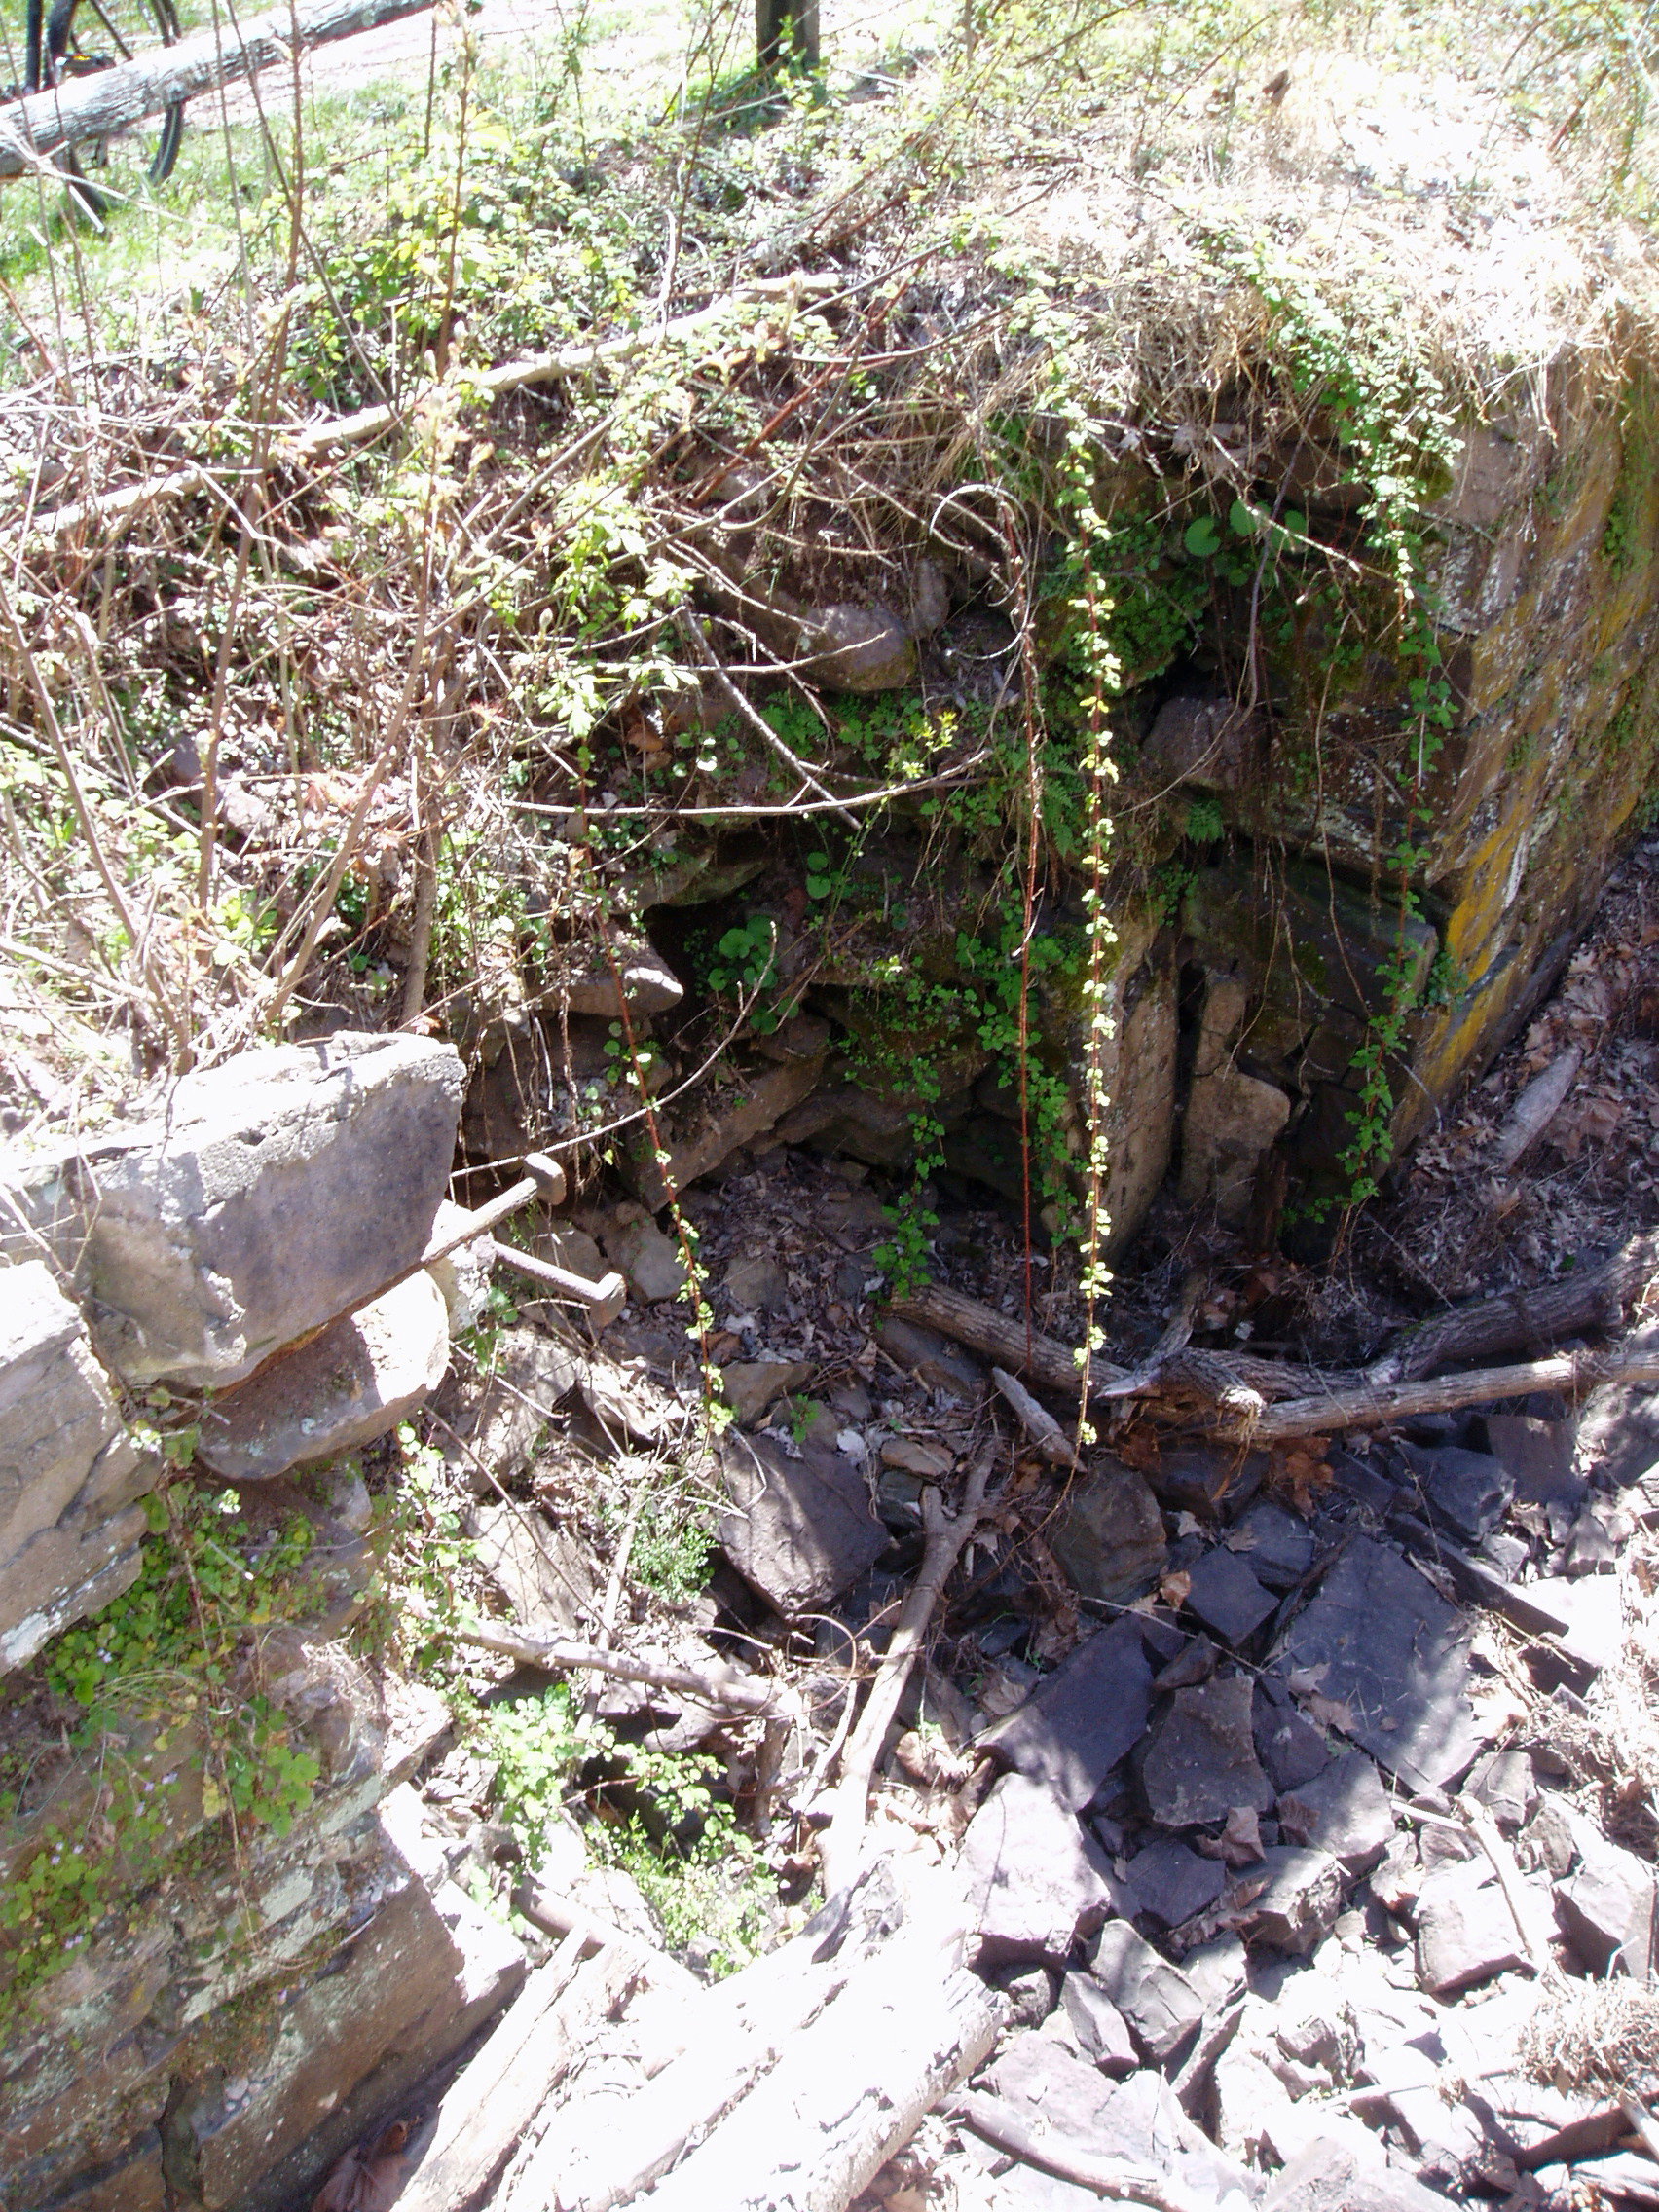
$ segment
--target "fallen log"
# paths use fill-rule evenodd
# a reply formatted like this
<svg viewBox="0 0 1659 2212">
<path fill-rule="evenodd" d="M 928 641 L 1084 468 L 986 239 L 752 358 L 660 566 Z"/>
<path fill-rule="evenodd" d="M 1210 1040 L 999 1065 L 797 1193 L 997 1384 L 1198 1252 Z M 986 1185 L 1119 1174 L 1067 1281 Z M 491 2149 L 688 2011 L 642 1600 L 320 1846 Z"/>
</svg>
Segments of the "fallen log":
<svg viewBox="0 0 1659 2212">
<path fill-rule="evenodd" d="M 1659 1381 L 1659 1346 L 1603 1353 L 1564 1353 L 1515 1366 L 1485 1369 L 1423 1381 L 1386 1384 L 1367 1382 L 1275 1405 L 1255 1418 L 1248 1430 L 1248 1441 L 1260 1445 L 1351 1428 L 1380 1426 L 1432 1413 L 1551 1389 L 1576 1395 L 1604 1382 Z"/>
<path fill-rule="evenodd" d="M 636 1656 L 630 1656 L 572 1640 L 533 1638 L 510 1630 L 481 1626 L 439 1630 L 453 1641 L 500 1654 L 538 1671 L 595 1670 L 683 1696 L 716 1710 L 766 1716 L 791 1717 L 796 1710 L 792 1695 L 781 1687 Z"/>
<path fill-rule="evenodd" d="M 1248 1409 L 1249 1395 L 1232 1399 L 1232 1393 L 1251 1393 L 1263 1400 L 1293 1399 L 1323 1387 L 1342 1388 L 1363 1383 L 1367 1376 L 1360 1370 L 1324 1371 L 1235 1352 L 1220 1352 L 1181 1346 L 1134 1371 L 1096 1355 L 1089 1360 L 1089 1401 L 1120 1401 L 1131 1392 L 1151 1396 L 1178 1382 L 1219 1406 L 1230 1402 L 1240 1414 Z M 1069 1346 L 944 1285 L 929 1284 L 891 1302 L 893 1316 L 924 1324 L 982 1354 L 1014 1373 L 1026 1375 L 1047 1390 L 1076 1398 L 1082 1374 L 1081 1356 Z"/>
<path fill-rule="evenodd" d="M 893 2152 L 909 2138 L 930 2107 L 983 2062 L 997 2034 L 997 2014 L 985 1985 L 940 1945 L 903 1935 L 853 1972 L 844 1993 L 791 2042 L 779 2062 L 658 2186 L 647 2201 L 658 2212 L 844 2212 Z M 521 2206 L 516 2195 L 510 2212 L 551 2212 L 546 2204 Z"/>
<path fill-rule="evenodd" d="M 442 2096 L 437 2128 L 398 2200 L 402 2212 L 472 2212 L 486 2201 L 519 2140 L 597 2026 L 624 2004 L 640 1972 L 633 1958 L 607 1954 L 578 1969 L 562 1953 L 528 1976 L 519 1994 L 487 2042 Z"/>
<path fill-rule="evenodd" d="M 893 1316 L 931 1327 L 989 1358 L 1013 1373 L 1027 1374 L 1050 1390 L 1077 1394 L 1082 1375 L 1082 1357 L 1065 1345 L 946 1286 L 929 1283 L 890 1304 Z M 1089 1388 L 1091 1396 L 1125 1379 L 1129 1371 L 1097 1355 L 1089 1362 Z"/>
<path fill-rule="evenodd" d="M 1519 1351 L 1538 1352 L 1587 1329 L 1609 1330 L 1621 1326 L 1627 1309 L 1644 1293 L 1659 1272 L 1659 1232 L 1639 1235 L 1601 1262 L 1534 1289 L 1504 1292 L 1429 1319 L 1401 1337 L 1366 1374 L 1372 1383 L 1412 1382 L 1431 1374 L 1439 1367 Z"/>
<path fill-rule="evenodd" d="M 103 138 L 175 104 L 291 60 L 295 55 L 430 8 L 433 0 L 313 0 L 313 5 L 276 13 L 244 27 L 239 38 L 211 30 L 138 54 L 131 59 L 18 100 L 0 109 L 0 178 L 24 175 L 60 148 Z"/>
<path fill-rule="evenodd" d="M 765 2001 L 739 2016 L 720 2007 L 725 2016 L 717 2029 L 713 2006 L 708 2031 L 630 2097 L 624 2109 L 597 2138 L 589 2114 L 581 2107 L 560 2114 L 514 2179 L 504 2212 L 542 2212 L 556 2204 L 561 2212 L 610 2212 L 649 2187 L 671 2168 L 690 2141 L 719 2120 L 778 2063 L 791 2039 L 807 2028 L 844 1988 L 850 1969 L 832 1962 L 815 1967 L 808 1959 L 795 1974 L 769 1987 Z"/>
</svg>

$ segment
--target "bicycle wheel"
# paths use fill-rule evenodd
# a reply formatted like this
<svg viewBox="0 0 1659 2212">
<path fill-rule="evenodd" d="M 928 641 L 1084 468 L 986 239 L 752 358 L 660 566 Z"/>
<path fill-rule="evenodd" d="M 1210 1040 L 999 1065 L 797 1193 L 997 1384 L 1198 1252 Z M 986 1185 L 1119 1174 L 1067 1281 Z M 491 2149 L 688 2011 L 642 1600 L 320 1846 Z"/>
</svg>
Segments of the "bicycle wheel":
<svg viewBox="0 0 1659 2212">
<path fill-rule="evenodd" d="M 111 67 L 155 45 L 172 45 L 181 34 L 176 0 L 55 0 L 47 24 L 48 70 L 53 83 L 61 85 Z M 100 138 L 81 141 L 67 149 L 61 161 L 74 197 L 100 218 L 138 196 L 145 182 L 161 183 L 173 171 L 182 136 L 184 102 L 179 100 L 155 116 Z"/>
</svg>

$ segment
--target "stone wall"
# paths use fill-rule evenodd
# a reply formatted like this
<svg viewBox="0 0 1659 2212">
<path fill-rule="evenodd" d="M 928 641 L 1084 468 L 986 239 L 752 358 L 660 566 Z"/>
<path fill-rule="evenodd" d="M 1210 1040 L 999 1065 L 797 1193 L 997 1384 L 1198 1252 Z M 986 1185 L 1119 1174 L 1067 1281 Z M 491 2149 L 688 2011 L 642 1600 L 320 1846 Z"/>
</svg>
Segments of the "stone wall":
<svg viewBox="0 0 1659 2212">
<path fill-rule="evenodd" d="M 1453 476 L 1426 520 L 1429 582 L 1451 712 L 1425 789 L 1412 800 L 1419 664 L 1402 659 L 1390 632 L 1393 596 L 1374 580 L 1331 611 L 1310 557 L 1257 594 L 1189 555 L 1182 526 L 1198 497 L 1172 461 L 1114 461 L 1107 471 L 1139 564 L 1115 580 L 1132 618 L 1138 593 L 1164 626 L 1118 709 L 1107 995 L 1112 1033 L 1103 1046 L 1111 1252 L 1124 1250 L 1171 1170 L 1182 1199 L 1272 1239 L 1284 1220 L 1313 1249 L 1360 1178 L 1350 1158 L 1365 1055 L 1395 1027 L 1383 1122 L 1396 1149 L 1493 1055 L 1549 989 L 1612 866 L 1651 805 L 1659 748 L 1659 477 L 1647 387 L 1567 362 L 1518 391 L 1506 414 L 1465 422 Z M 994 892 L 996 822 L 981 825 L 981 858 L 903 804 L 848 850 L 843 888 L 817 908 L 803 886 L 797 835 L 685 833 L 634 895 L 680 993 L 634 1001 L 635 1033 L 663 1038 L 649 1083 L 681 1075 L 675 1026 L 697 1010 L 712 942 L 735 922 L 775 932 L 777 991 L 805 986 L 795 1019 L 726 1055 L 714 1081 L 660 1113 L 670 1177 L 682 1185 L 749 1145 L 801 1141 L 894 1168 L 914 1157 L 917 1113 L 938 1124 L 949 1167 L 1020 1198 L 1019 1100 L 1005 1052 L 990 1050 L 1010 959 L 1008 901 Z M 628 1112 L 601 1029 L 572 1000 L 570 1015 L 535 1015 L 480 1075 L 467 1115 L 468 1146 L 497 1154 L 569 1127 L 577 1091 L 607 1114 Z M 1076 1180 L 1085 1146 L 1083 909 L 1074 867 L 1048 873 L 1038 915 L 1032 1005 L 1033 1064 L 1070 1090 L 1038 1141 Z M 1295 437 L 1235 427 L 1268 508 L 1290 488 L 1344 589 L 1360 572 L 1356 493 L 1332 430 L 1303 424 Z M 919 648 L 932 698 L 948 697 L 963 655 L 1012 670 L 1013 635 L 959 574 L 950 617 Z M 664 1191 L 642 1134 L 635 1188 L 653 1206 Z M 1039 1164 L 1033 1208 L 1052 1197 Z"/>
<path fill-rule="evenodd" d="M 376 1562 L 367 1493 L 354 1474 L 286 1479 L 384 1433 L 440 1381 L 449 1360 L 449 1299 L 472 1296 L 465 1266 L 418 1267 L 445 1199 L 463 1085 L 455 1049 L 419 1038 L 351 1035 L 247 1055 L 175 1086 L 156 1119 L 58 1154 L 7 1161 L 0 1210 L 0 2208 L 17 2212 L 275 2212 L 461 2044 L 514 1989 L 525 1966 L 517 1943 L 451 1882 L 405 1781 L 448 1723 L 442 1703 L 356 1661 L 342 1634 L 362 1606 Z M 201 1498 L 196 1472 L 149 1519 L 143 1499 L 192 1443 L 207 1479 L 240 1481 L 215 1557 L 250 1562 L 286 1540 L 303 1562 L 276 1620 L 186 1664 L 178 1624 L 162 1621 L 179 1552 L 178 1496 Z M 254 1712 L 253 1734 L 301 1783 L 281 1807 L 262 1813 L 238 1779 L 217 1714 Z M 95 1619 L 85 1690 L 53 1670 L 64 1630 Z M 136 1672 L 106 1681 L 100 1664 L 130 1649 Z M 147 1563 L 137 1617 L 119 1604 Z"/>
</svg>

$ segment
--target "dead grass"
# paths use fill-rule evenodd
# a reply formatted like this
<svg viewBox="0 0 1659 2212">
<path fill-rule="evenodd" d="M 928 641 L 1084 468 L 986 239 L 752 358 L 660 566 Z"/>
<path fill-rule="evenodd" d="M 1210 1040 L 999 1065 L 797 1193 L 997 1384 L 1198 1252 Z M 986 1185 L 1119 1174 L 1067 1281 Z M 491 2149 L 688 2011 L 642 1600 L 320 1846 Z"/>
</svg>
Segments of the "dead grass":
<svg viewBox="0 0 1659 2212">
<path fill-rule="evenodd" d="M 1520 2047 L 1523 2061 L 1535 2078 L 1564 2091 L 1599 2089 L 1647 2094 L 1659 2073 L 1659 1993 L 1624 1978 L 1606 1981 L 1559 1984 L 1544 1994 L 1524 2033 Z"/>
</svg>

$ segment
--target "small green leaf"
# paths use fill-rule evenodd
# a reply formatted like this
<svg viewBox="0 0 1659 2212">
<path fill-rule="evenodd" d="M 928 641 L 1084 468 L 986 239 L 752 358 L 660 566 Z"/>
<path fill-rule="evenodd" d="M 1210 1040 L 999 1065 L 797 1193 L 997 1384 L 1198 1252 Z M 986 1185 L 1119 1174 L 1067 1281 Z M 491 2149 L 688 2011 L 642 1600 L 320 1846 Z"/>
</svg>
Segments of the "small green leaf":
<svg viewBox="0 0 1659 2212">
<path fill-rule="evenodd" d="M 1265 519 L 1260 512 L 1241 499 L 1236 499 L 1233 502 L 1229 518 L 1231 528 L 1236 535 L 1247 537 L 1255 535 Z"/>
<path fill-rule="evenodd" d="M 1184 546 L 1189 553 L 1199 558 L 1207 558 L 1215 552 L 1221 543 L 1221 534 L 1213 518 L 1205 516 L 1189 525 L 1184 535 Z"/>
</svg>

